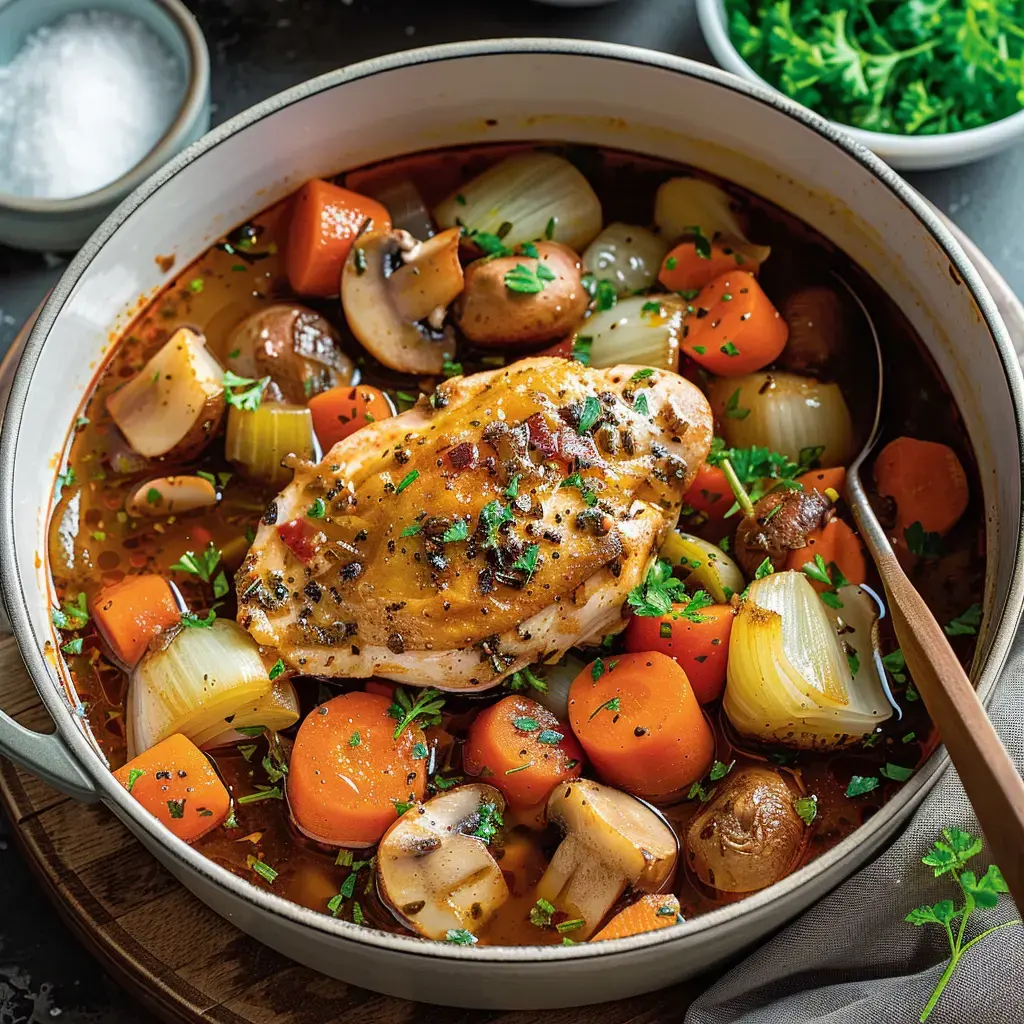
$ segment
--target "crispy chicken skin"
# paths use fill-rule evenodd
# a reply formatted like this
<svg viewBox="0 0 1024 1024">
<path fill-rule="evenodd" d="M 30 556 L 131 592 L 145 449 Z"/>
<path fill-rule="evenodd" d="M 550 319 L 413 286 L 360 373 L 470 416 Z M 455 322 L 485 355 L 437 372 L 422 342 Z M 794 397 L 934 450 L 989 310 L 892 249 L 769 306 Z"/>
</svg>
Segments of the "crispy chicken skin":
<svg viewBox="0 0 1024 1024">
<path fill-rule="evenodd" d="M 293 481 L 269 507 L 237 578 L 240 623 L 298 671 L 329 676 L 383 678 L 451 690 L 491 688 L 515 670 L 622 628 L 626 594 L 643 579 L 667 531 L 675 526 L 683 497 L 710 447 L 713 423 L 708 404 L 698 388 L 673 373 L 626 365 L 598 371 L 561 358 L 532 358 L 503 369 L 445 381 L 432 396 L 400 416 L 369 424 L 336 445 L 318 465 L 300 464 Z"/>
</svg>

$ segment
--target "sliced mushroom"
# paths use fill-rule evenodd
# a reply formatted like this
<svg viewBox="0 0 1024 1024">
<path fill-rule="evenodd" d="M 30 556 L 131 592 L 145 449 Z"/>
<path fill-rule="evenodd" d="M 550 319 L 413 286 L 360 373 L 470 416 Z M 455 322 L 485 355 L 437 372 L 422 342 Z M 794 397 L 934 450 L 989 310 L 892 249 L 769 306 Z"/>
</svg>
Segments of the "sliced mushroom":
<svg viewBox="0 0 1024 1024">
<path fill-rule="evenodd" d="M 560 825 L 565 834 L 536 890 L 538 895 L 575 919 L 581 919 L 586 923 L 573 933 L 573 938 L 586 939 L 596 931 L 611 908 L 629 886 L 643 892 L 660 892 L 671 884 L 677 863 L 678 843 L 674 832 L 652 808 L 634 797 L 584 778 L 556 788 L 547 804 L 548 820 Z"/>
<path fill-rule="evenodd" d="M 439 341 L 431 339 L 430 330 L 440 326 L 435 316 L 431 328 L 420 327 L 406 315 L 420 312 L 430 303 L 425 316 L 446 305 L 435 300 L 458 294 L 462 286 L 462 271 L 457 259 L 452 267 L 448 231 L 420 244 L 405 231 L 368 232 L 359 238 L 349 254 L 342 272 L 341 291 L 343 309 L 350 329 L 363 346 L 385 366 L 408 373 L 440 374 L 445 360 L 454 352 L 454 341 L 445 333 Z M 393 289 L 390 279 L 401 273 L 405 266 L 394 267 L 403 259 L 403 253 L 409 255 L 409 266 L 417 268 L 401 276 Z M 422 279 L 424 289 L 417 293 L 418 279 Z"/>
<path fill-rule="evenodd" d="M 463 289 L 464 278 L 459 256 L 460 228 L 452 228 L 416 245 L 404 258 L 404 264 L 392 273 L 386 283 L 395 309 L 402 318 L 411 322 L 428 319 L 433 327 L 440 328 L 448 306 Z"/>
<path fill-rule="evenodd" d="M 472 784 L 443 793 L 407 811 L 384 835 L 377 850 L 377 888 L 383 902 L 390 907 L 402 924 L 430 939 L 444 940 L 448 931 L 462 929 L 476 934 L 509 897 L 509 891 L 500 868 L 490 852 L 486 836 L 490 828 L 504 811 L 505 803 L 499 791 L 488 785 Z"/>
<path fill-rule="evenodd" d="M 249 378 L 271 377 L 264 397 L 269 400 L 304 404 L 310 396 L 333 387 L 347 385 L 352 379 L 354 363 L 341 349 L 337 333 L 332 325 L 316 312 L 298 305 L 276 304 L 253 313 L 236 326 L 229 336 L 226 345 L 228 367 L 238 375 Z"/>
<path fill-rule="evenodd" d="M 539 242 L 533 248 L 537 257 L 522 255 L 477 260 L 467 268 L 463 292 L 455 307 L 456 322 L 468 339 L 479 345 L 537 344 L 563 337 L 576 327 L 587 308 L 589 296 L 582 284 L 580 259 L 571 249 L 559 243 Z"/>
<path fill-rule="evenodd" d="M 161 517 L 216 506 L 218 498 L 217 490 L 210 481 L 201 476 L 169 476 L 145 481 L 129 494 L 125 503 L 125 509 L 131 517 Z"/>
<path fill-rule="evenodd" d="M 213 437 L 222 422 L 225 408 L 222 367 L 207 350 L 204 336 L 186 327 L 178 329 L 134 377 L 107 398 L 107 409 L 131 447 L 144 457 L 171 459 L 184 461 L 195 457 Z"/>
<path fill-rule="evenodd" d="M 686 855 L 690 868 L 702 883 L 723 892 L 746 893 L 762 889 L 786 876 L 794 867 L 804 844 L 805 826 L 794 807 L 794 795 L 779 773 L 771 769 L 758 767 L 738 770 L 728 776 L 710 803 L 692 820 L 686 836 Z"/>
</svg>

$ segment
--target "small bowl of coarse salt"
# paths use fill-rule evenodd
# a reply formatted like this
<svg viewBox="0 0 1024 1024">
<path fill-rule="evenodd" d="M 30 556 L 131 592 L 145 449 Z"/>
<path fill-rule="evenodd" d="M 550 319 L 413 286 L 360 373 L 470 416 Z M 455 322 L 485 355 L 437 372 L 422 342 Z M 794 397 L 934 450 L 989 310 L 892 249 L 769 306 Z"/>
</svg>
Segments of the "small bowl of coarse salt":
<svg viewBox="0 0 1024 1024">
<path fill-rule="evenodd" d="M 209 126 L 209 54 L 200 28 L 180 0 L 0 0 L 0 242 L 22 248 L 59 251 L 78 248 L 124 197 L 174 155 L 205 133 Z"/>
</svg>

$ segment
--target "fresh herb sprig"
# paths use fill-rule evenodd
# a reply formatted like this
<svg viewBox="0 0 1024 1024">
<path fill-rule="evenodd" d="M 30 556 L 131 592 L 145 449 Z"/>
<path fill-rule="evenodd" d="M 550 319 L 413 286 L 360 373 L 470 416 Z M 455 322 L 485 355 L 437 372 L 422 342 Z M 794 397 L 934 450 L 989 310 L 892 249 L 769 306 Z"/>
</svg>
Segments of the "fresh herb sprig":
<svg viewBox="0 0 1024 1024">
<path fill-rule="evenodd" d="M 950 873 L 964 899 L 958 908 L 952 899 L 942 900 L 935 904 L 919 906 L 909 913 L 904 920 L 916 926 L 935 924 L 943 928 L 949 941 L 950 959 L 919 1019 L 924 1024 L 932 1012 L 962 959 L 969 949 L 994 932 L 1004 928 L 1021 925 L 1021 921 L 1017 919 L 992 926 L 966 942 L 967 922 L 976 908 L 990 909 L 996 906 L 1000 896 L 1010 892 L 996 864 L 990 864 L 980 877 L 965 866 L 982 850 L 982 840 L 954 827 L 942 830 L 942 836 L 922 858 L 922 863 L 933 869 L 936 878 Z"/>
<path fill-rule="evenodd" d="M 395 692 L 395 702 L 388 708 L 388 715 L 399 722 L 392 737 L 397 740 L 406 729 L 415 723 L 421 726 L 441 724 L 441 711 L 445 703 L 445 696 L 435 689 L 427 689 L 419 692 L 414 700 L 403 688 L 397 688 Z"/>
</svg>

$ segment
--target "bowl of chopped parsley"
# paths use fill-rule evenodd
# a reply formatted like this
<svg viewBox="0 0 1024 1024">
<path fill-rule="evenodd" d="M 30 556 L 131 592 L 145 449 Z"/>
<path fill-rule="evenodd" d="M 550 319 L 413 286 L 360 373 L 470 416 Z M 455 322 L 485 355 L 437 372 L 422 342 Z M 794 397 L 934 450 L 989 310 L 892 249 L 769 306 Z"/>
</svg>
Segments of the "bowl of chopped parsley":
<svg viewBox="0 0 1024 1024">
<path fill-rule="evenodd" d="M 707 43 L 719 64 L 733 73 L 776 90 L 830 119 L 895 167 L 908 170 L 935 169 L 969 163 L 998 152 L 1024 138 L 1024 4 L 1017 0 L 804 0 L 697 0 L 698 15 Z"/>
</svg>

